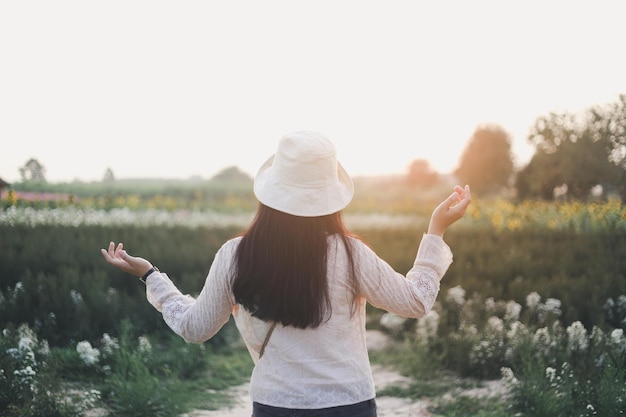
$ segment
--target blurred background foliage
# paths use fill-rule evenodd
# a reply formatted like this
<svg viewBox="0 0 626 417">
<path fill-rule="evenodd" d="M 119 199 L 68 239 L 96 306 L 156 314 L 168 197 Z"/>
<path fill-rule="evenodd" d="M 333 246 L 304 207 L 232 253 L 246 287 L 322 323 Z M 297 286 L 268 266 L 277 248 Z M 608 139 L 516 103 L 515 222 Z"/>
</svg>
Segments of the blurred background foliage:
<svg viewBox="0 0 626 417">
<path fill-rule="evenodd" d="M 551 200 L 558 199 L 582 201 L 615 198 L 623 202 L 626 197 L 626 94 L 621 94 L 617 101 L 591 106 L 577 113 L 561 112 L 538 116 L 525 139 L 536 149 L 530 161 L 523 165 L 516 161 L 511 149 L 512 137 L 503 126 L 492 124 L 479 125 L 470 136 L 455 170 L 450 173 L 437 173 L 426 160 L 417 158 L 407 166 L 403 173 L 376 178 L 354 178 L 360 190 L 377 189 L 381 196 L 367 192 L 357 200 L 357 206 L 369 207 L 398 193 L 413 196 L 418 189 L 421 200 L 435 197 L 443 186 L 458 182 L 470 185 L 477 197 L 503 196 L 517 201 L 529 199 Z M 21 200 L 36 200 L 66 204 L 81 200 L 83 205 L 101 208 L 114 206 L 119 196 L 124 196 L 126 205 L 174 208 L 181 204 L 188 208 L 250 208 L 256 203 L 251 192 L 251 177 L 236 166 L 225 168 L 208 180 L 196 177 L 185 180 L 151 179 L 117 179 L 110 168 L 106 170 L 101 181 L 47 184 L 44 163 L 32 157 L 20 169 L 20 183 L 7 184 L 0 180 L 0 189 L 5 187 L 17 194 L 10 196 L 5 192 L 10 204 L 15 204 L 20 195 L 27 196 Z M 46 197 L 34 195 L 27 193 L 46 193 Z"/>
<path fill-rule="evenodd" d="M 131 253 L 149 259 L 169 275 L 182 291 L 194 295 L 199 293 L 215 253 L 224 241 L 240 232 L 242 228 L 135 227 L 95 226 L 70 227 L 58 226 L 8 226 L 0 223 L 0 326 L 28 323 L 38 335 L 54 345 L 70 345 L 82 340 L 93 340 L 107 332 L 113 334 L 122 320 L 129 319 L 139 328 L 148 333 L 169 333 L 161 318 L 144 299 L 144 286 L 135 278 L 108 266 L 99 252 L 110 240 L 122 241 Z M 587 326 L 604 325 L 602 307 L 605 300 L 617 294 L 626 294 L 626 257 L 626 231 L 598 231 L 583 233 L 573 230 L 547 230 L 497 231 L 492 228 L 467 226 L 447 231 L 446 238 L 454 253 L 454 261 L 442 283 L 442 292 L 459 284 L 471 294 L 523 302 L 527 294 L 533 291 L 562 300 L 564 306 L 563 319 L 566 324 L 579 320 Z M 366 228 L 354 230 L 398 271 L 405 272 L 411 267 L 423 229 L 414 227 L 392 229 Z M 219 334 L 214 343 L 222 343 L 232 335 L 227 331 Z"/>
</svg>

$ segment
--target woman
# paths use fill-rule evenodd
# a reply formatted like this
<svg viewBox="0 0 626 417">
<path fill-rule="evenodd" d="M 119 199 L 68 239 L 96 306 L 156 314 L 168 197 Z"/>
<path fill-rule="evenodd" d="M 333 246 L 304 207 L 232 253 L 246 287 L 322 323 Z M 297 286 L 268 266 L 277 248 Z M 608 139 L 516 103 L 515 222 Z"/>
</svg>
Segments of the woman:
<svg viewBox="0 0 626 417">
<path fill-rule="evenodd" d="M 422 238 L 413 268 L 404 276 L 395 271 L 363 242 L 350 234 L 343 225 L 341 213 L 353 197 L 353 182 L 337 160 L 334 145 L 320 133 L 307 131 L 289 134 L 282 138 L 275 154 L 259 169 L 254 182 L 254 192 L 260 203 L 255 219 L 244 234 L 228 241 L 217 252 L 201 292 L 196 299 L 182 294 L 165 274 L 160 272 L 147 260 L 129 255 L 121 244 L 110 243 L 108 250 L 101 249 L 107 263 L 145 280 L 148 301 L 162 314 L 168 326 L 187 341 L 201 343 L 211 338 L 232 315 L 255 364 L 250 383 L 250 393 L 253 404 L 253 417 L 280 416 L 376 416 L 375 392 L 365 340 L 365 302 L 402 316 L 420 318 L 431 309 L 439 290 L 439 282 L 452 261 L 451 251 L 442 238 L 446 229 L 463 215 L 471 199 L 469 188 L 455 187 L 454 192 L 433 211 L 427 233 Z"/>
</svg>

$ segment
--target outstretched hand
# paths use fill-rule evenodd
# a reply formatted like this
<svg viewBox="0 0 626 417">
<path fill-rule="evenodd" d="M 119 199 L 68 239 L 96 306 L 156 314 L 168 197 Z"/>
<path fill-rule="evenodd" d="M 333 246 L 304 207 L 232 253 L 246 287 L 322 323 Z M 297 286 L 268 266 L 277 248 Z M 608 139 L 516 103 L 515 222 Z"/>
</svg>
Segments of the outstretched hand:
<svg viewBox="0 0 626 417">
<path fill-rule="evenodd" d="M 471 194 L 469 185 L 464 186 L 466 187 L 455 186 L 452 194 L 445 200 L 436 207 L 432 214 L 428 230 L 428 233 L 442 236 L 448 227 L 455 222 L 463 217 L 468 206 L 471 201 Z"/>
<path fill-rule="evenodd" d="M 116 248 L 114 242 L 110 242 L 108 249 L 109 250 L 101 249 L 101 252 L 108 263 L 123 271 L 139 277 L 141 277 L 154 266 L 146 259 L 129 255 L 123 248 L 123 243 L 119 243 Z"/>
</svg>

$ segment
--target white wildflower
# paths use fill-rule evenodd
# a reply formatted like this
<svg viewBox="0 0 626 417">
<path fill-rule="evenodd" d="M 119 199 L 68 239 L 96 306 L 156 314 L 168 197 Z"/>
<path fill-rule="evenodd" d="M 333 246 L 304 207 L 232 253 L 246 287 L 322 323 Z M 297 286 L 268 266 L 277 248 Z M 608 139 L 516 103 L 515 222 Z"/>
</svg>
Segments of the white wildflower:
<svg viewBox="0 0 626 417">
<path fill-rule="evenodd" d="M 587 330 L 580 321 L 576 321 L 567 327 L 568 341 L 567 348 L 569 352 L 582 352 L 586 351 L 589 343 L 587 335 Z"/>
<path fill-rule="evenodd" d="M 506 303 L 506 311 L 504 317 L 505 320 L 510 321 L 517 321 L 519 318 L 522 307 L 520 304 L 514 301 L 510 301 Z"/>
<path fill-rule="evenodd" d="M 511 322 L 511 324 L 509 329 L 507 333 L 507 338 L 510 340 L 517 340 L 526 336 L 529 334 L 528 329 L 522 322 L 518 321 Z"/>
<path fill-rule="evenodd" d="M 526 300 L 526 304 L 529 309 L 534 310 L 539 304 L 541 300 L 541 296 L 536 292 L 532 292 L 527 295 Z"/>
<path fill-rule="evenodd" d="M 24 292 L 24 286 L 22 282 L 17 282 L 14 287 L 13 292 L 13 298 L 15 299 L 20 292 Z"/>
<path fill-rule="evenodd" d="M 21 356 L 20 350 L 16 348 L 10 348 L 5 351 L 5 352 L 11 356 L 15 361 L 20 360 Z"/>
<path fill-rule="evenodd" d="M 507 367 L 502 367 L 501 370 L 502 379 L 505 384 L 509 387 L 514 387 L 519 385 L 520 384 L 519 380 L 515 377 L 514 373 L 511 368 Z"/>
<path fill-rule="evenodd" d="M 73 303 L 75 305 L 81 304 L 83 302 L 83 298 L 81 294 L 77 291 L 73 289 L 70 291 L 70 295 Z"/>
<path fill-rule="evenodd" d="M 14 375 L 22 377 L 32 377 L 36 376 L 36 371 L 32 369 L 30 365 L 20 370 L 16 370 L 14 371 Z"/>
<path fill-rule="evenodd" d="M 38 352 L 40 355 L 46 356 L 50 354 L 50 349 L 48 341 L 44 339 L 39 343 L 39 347 Z"/>
<path fill-rule="evenodd" d="M 498 317 L 494 316 L 490 316 L 488 320 L 487 325 L 487 331 L 490 333 L 495 334 L 499 334 L 503 332 L 504 330 L 504 325 L 503 320 Z"/>
<path fill-rule="evenodd" d="M 476 338 L 478 334 L 478 330 L 475 324 L 462 324 L 459 328 L 460 331 L 463 336 L 463 338 L 467 339 L 471 339 Z"/>
<path fill-rule="evenodd" d="M 561 301 L 557 299 L 553 298 L 548 298 L 545 303 L 540 303 L 537 307 L 538 318 L 541 322 L 545 322 L 548 317 L 553 316 L 557 317 L 561 315 Z"/>
<path fill-rule="evenodd" d="M 519 350 L 529 339 L 530 335 L 530 331 L 528 329 L 523 323 L 518 321 L 515 321 L 511 323 L 509 330 L 506 333 L 507 344 L 507 348 L 505 352 L 505 358 L 509 361 L 513 361 Z"/>
<path fill-rule="evenodd" d="M 404 317 L 399 316 L 392 313 L 386 312 L 388 313 L 383 314 L 380 320 L 380 324 L 385 328 L 392 331 L 400 331 L 402 330 L 407 319 Z"/>
<path fill-rule="evenodd" d="M 612 342 L 612 343 L 618 346 L 622 345 L 626 341 L 624 337 L 624 333 L 623 329 L 619 328 L 621 329 L 614 329 L 611 333 L 610 338 Z"/>
<path fill-rule="evenodd" d="M 116 289 L 111 287 L 109 287 L 106 293 L 105 298 L 106 302 L 108 303 L 112 303 L 114 300 L 118 298 L 118 293 Z"/>
<path fill-rule="evenodd" d="M 509 346 L 507 347 L 506 347 L 504 355 L 505 360 L 510 363 L 514 361 L 516 357 L 516 353 L 513 347 Z"/>
<path fill-rule="evenodd" d="M 446 300 L 447 301 L 454 304 L 462 307 L 465 303 L 465 299 L 466 291 L 459 285 L 451 288 L 447 291 Z"/>
<path fill-rule="evenodd" d="M 34 331 L 26 324 L 22 324 L 18 330 L 18 335 L 20 339 L 18 343 L 18 347 L 23 348 L 21 347 L 27 348 L 31 350 L 35 348 L 38 342 L 37 337 Z"/>
<path fill-rule="evenodd" d="M 98 363 L 100 353 L 97 349 L 92 347 L 88 341 L 82 341 L 77 344 L 76 349 L 82 361 L 88 366 L 92 366 Z"/>
<path fill-rule="evenodd" d="M 417 322 L 416 333 L 420 341 L 426 342 L 435 338 L 436 338 L 438 330 L 440 315 L 434 310 L 430 310 L 427 314 L 420 318 Z"/>
<path fill-rule="evenodd" d="M 102 339 L 102 350 L 104 354 L 108 356 L 112 355 L 115 351 L 119 349 L 119 344 L 116 338 L 111 337 L 108 333 L 104 333 Z"/>
<path fill-rule="evenodd" d="M 545 307 L 546 311 L 553 314 L 557 316 L 561 316 L 561 301 L 558 299 L 552 298 L 548 298 L 545 303 Z"/>
<path fill-rule="evenodd" d="M 138 339 L 138 348 L 140 352 L 145 353 L 149 353 L 152 349 L 151 343 L 150 342 L 148 338 L 144 336 L 140 336 Z"/>
<path fill-rule="evenodd" d="M 603 340 L 605 336 L 603 330 L 599 327 L 595 325 L 594 325 L 589 339 L 594 341 L 594 343 L 598 343 Z"/>
<path fill-rule="evenodd" d="M 485 308 L 485 311 L 490 314 L 494 313 L 495 312 L 497 308 L 497 304 L 494 299 L 493 297 L 490 297 L 486 299 L 484 304 Z"/>
<path fill-rule="evenodd" d="M 533 346 L 538 354 L 546 357 L 551 354 L 552 338 L 547 328 L 543 327 L 538 329 L 533 336 L 532 341 Z"/>
</svg>

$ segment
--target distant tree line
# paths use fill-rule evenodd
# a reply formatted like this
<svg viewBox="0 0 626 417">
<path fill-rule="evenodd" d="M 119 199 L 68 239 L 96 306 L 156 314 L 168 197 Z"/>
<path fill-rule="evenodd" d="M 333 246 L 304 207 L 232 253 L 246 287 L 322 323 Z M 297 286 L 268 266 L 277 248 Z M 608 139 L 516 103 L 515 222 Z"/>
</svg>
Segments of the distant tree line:
<svg viewBox="0 0 626 417">
<path fill-rule="evenodd" d="M 498 125 L 482 125 L 476 128 L 469 140 L 454 174 L 461 183 L 468 183 L 477 195 L 501 195 L 503 191 L 511 191 L 520 199 L 539 199 L 550 200 L 555 198 L 585 200 L 592 198 L 607 198 L 612 195 L 626 201 L 626 95 L 621 95 L 616 102 L 592 107 L 580 114 L 566 113 L 552 113 L 537 119 L 527 139 L 535 148 L 535 152 L 529 163 L 517 171 L 514 166 L 510 134 Z M 409 167 L 407 175 L 408 183 L 425 188 L 437 183 L 438 174 L 431 169 L 427 161 L 418 158 Z"/>
<path fill-rule="evenodd" d="M 516 169 L 511 148 L 512 139 L 509 133 L 499 125 L 489 124 L 478 126 L 469 139 L 454 174 L 460 183 L 469 184 L 476 195 L 482 196 L 511 194 L 520 199 L 539 199 L 550 200 L 555 198 L 585 200 L 592 198 L 604 199 L 614 195 L 626 201 L 626 94 L 622 94 L 616 102 L 591 107 L 579 114 L 567 113 L 553 113 L 538 117 L 527 138 L 536 151 L 527 166 Z M 409 165 L 404 182 L 410 187 L 425 189 L 434 187 L 441 183 L 441 177 L 425 159 L 416 159 Z M 45 168 L 38 160 L 31 157 L 20 170 L 22 183 L 46 183 Z M 236 167 L 228 167 L 214 176 L 211 180 L 224 181 L 251 181 L 250 177 Z M 103 182 L 111 183 L 116 180 L 112 170 L 108 167 L 103 177 Z"/>
</svg>

